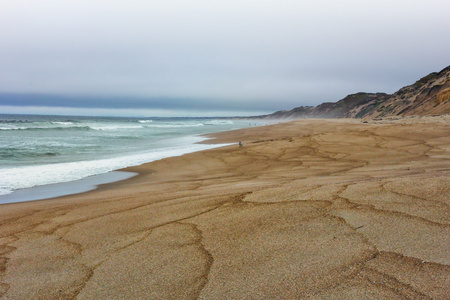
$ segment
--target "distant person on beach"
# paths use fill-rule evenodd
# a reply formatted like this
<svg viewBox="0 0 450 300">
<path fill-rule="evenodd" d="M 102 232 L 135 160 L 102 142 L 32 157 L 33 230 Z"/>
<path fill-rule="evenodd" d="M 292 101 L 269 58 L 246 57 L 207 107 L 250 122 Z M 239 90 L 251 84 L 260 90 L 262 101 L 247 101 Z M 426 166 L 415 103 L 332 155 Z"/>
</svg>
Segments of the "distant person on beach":
<svg viewBox="0 0 450 300">
<path fill-rule="evenodd" d="M 242 147 L 243 145 L 241 141 L 239 141 L 239 147 Z"/>
</svg>

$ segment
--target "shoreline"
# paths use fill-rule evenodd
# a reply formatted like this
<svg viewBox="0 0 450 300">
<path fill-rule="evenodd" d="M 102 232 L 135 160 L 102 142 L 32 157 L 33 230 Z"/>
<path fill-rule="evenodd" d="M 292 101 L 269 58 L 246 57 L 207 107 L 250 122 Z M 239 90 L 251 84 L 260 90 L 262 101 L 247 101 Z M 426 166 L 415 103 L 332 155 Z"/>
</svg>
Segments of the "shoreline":
<svg viewBox="0 0 450 300">
<path fill-rule="evenodd" d="M 34 187 L 18 189 L 8 194 L 0 195 L 0 205 L 7 204 L 51 199 L 61 197 L 89 192 L 90 191 L 98 189 L 99 186 L 111 184 L 129 179 L 140 174 L 128 171 L 128 169 L 145 164 L 151 163 L 153 161 L 149 161 L 135 166 L 131 166 L 110 171 L 106 173 L 102 173 L 85 177 L 77 180 L 34 186 Z M 161 158 L 156 160 L 179 156 L 186 154 L 212 149 L 219 147 L 227 146 L 230 144 L 224 144 L 201 150 L 195 150 L 191 152 L 187 152 Z M 211 145 L 222 144 L 216 142 L 212 143 L 208 143 L 209 138 L 205 137 L 210 134 L 198 135 L 205 139 L 194 144 L 202 144 Z"/>
<path fill-rule="evenodd" d="M 101 186 L 89 192 L 52 199 L 2 205 L 0 212 L 0 269 L 0 297 L 23 299 L 41 296 L 84 299 L 101 298 L 235 298 L 256 295 L 261 298 L 367 298 L 388 299 L 425 297 L 443 299 L 449 294 L 450 266 L 449 193 L 450 183 L 449 122 L 407 122 L 365 123 L 361 120 L 298 120 L 280 124 L 215 133 L 208 142 L 223 143 L 242 141 L 243 147 L 232 145 L 168 158 L 120 170 L 139 174 L 129 179 Z"/>
<path fill-rule="evenodd" d="M 33 115 L 29 118 L 25 117 L 6 116 L 2 121 L 4 128 L 0 131 L 5 139 L 2 155 L 4 159 L 0 173 L 0 198 L 12 192 L 55 183 L 73 181 L 144 163 L 163 158 L 206 149 L 211 146 L 206 143 L 200 144 L 197 142 L 206 140 L 199 135 L 213 132 L 217 132 L 250 126 L 247 121 L 237 120 L 195 119 L 190 118 L 172 119 L 160 119 L 143 124 L 141 120 L 126 118 L 112 118 L 76 117 L 68 119 L 62 116 L 55 116 L 49 117 Z M 35 130 L 39 131 L 38 135 L 30 134 Z M 72 135 L 78 136 L 77 140 L 71 139 Z"/>
</svg>

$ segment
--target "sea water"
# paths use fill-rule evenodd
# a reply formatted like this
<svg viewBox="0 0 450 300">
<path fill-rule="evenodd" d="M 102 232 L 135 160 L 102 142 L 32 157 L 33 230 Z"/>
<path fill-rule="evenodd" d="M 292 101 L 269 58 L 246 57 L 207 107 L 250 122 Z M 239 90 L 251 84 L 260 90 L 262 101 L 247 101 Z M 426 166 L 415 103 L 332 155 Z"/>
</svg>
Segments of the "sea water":
<svg viewBox="0 0 450 300">
<path fill-rule="evenodd" d="M 202 134 L 231 130 L 256 125 L 254 121 L 231 119 L 213 118 L 125 118 L 50 116 L 24 115 L 0 115 L 0 198 L 15 191 L 41 186 L 74 181 L 119 169 L 165 158 L 213 148 L 221 145 L 196 144 L 205 139 Z"/>
</svg>

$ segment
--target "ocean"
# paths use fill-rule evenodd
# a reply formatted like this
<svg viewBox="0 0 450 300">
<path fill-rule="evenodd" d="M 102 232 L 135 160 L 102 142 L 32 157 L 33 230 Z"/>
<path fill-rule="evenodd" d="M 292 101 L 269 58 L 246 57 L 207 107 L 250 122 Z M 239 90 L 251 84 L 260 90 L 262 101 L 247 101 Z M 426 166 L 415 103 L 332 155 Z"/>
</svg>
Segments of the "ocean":
<svg viewBox="0 0 450 300">
<path fill-rule="evenodd" d="M 23 193 L 25 189 L 76 181 L 100 176 L 125 167 L 134 166 L 168 157 L 177 156 L 192 152 L 214 148 L 223 145 L 196 144 L 207 139 L 199 135 L 242 128 L 258 125 L 255 121 L 215 118 L 130 118 L 26 115 L 0 115 L 0 203 L 14 202 L 18 199 L 8 201 L 7 195 Z M 131 175 L 118 171 L 114 180 L 125 179 Z M 60 188 L 70 190 L 69 186 Z M 108 178 L 106 182 L 114 179 Z"/>
</svg>

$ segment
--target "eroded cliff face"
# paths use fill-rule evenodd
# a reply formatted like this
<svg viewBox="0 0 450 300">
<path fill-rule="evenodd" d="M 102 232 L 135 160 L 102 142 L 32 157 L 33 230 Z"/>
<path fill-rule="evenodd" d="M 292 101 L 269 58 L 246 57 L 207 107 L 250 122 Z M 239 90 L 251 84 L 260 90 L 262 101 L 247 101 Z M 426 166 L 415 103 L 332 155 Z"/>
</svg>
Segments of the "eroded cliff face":
<svg viewBox="0 0 450 300">
<path fill-rule="evenodd" d="M 322 117 L 329 118 L 349 118 L 362 117 L 358 115 L 361 114 L 361 108 L 369 107 L 367 108 L 373 107 L 375 103 L 380 103 L 387 100 L 391 96 L 384 93 L 361 93 L 352 94 L 347 96 L 343 99 L 335 103 L 331 103 L 326 106 L 327 102 L 316 107 L 316 111 L 314 112 L 313 116 L 318 118 Z"/>
<path fill-rule="evenodd" d="M 416 115 L 420 116 L 444 114 L 450 113 L 450 65 L 439 72 L 434 72 L 422 78 L 411 85 L 403 87 L 398 91 L 391 95 L 383 93 L 359 93 L 348 95 L 343 99 L 335 103 L 323 103 L 315 107 L 298 107 L 288 111 L 281 111 L 262 117 L 274 119 L 323 118 L 367 118 L 372 119 L 377 118 L 397 116 L 407 116 Z"/>
<path fill-rule="evenodd" d="M 406 116 L 417 115 L 422 116 L 426 115 L 445 114 L 450 113 L 450 66 L 437 73 L 432 73 L 424 77 L 411 85 L 404 87 L 395 93 L 385 101 L 379 103 L 378 107 L 370 111 L 365 117 L 373 117 L 371 118 L 390 116 Z"/>
</svg>

